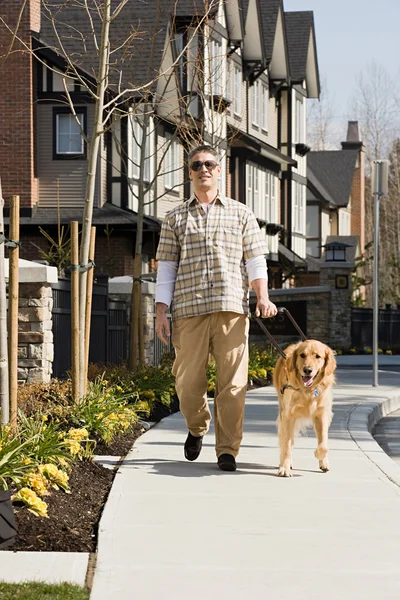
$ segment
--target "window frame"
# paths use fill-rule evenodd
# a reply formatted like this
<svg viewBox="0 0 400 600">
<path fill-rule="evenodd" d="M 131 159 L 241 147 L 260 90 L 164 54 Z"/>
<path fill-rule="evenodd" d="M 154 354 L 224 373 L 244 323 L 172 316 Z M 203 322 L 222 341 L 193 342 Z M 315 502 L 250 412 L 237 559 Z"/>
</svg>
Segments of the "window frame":
<svg viewBox="0 0 400 600">
<path fill-rule="evenodd" d="M 166 136 L 166 140 L 169 145 L 168 149 L 166 151 L 164 159 L 164 186 L 165 190 L 172 191 L 173 193 L 177 193 L 176 187 L 180 185 L 180 168 L 179 164 L 180 154 L 180 146 L 178 140 L 169 134 L 167 132 Z M 176 168 L 172 169 L 175 161 Z"/>
<path fill-rule="evenodd" d="M 252 125 L 257 128 L 259 128 L 260 106 L 260 89 L 259 82 L 260 81 L 256 80 L 253 85 L 252 106 Z"/>
<path fill-rule="evenodd" d="M 233 85 L 234 90 L 233 107 L 233 112 L 236 117 L 242 117 L 242 71 L 239 65 L 234 64 Z"/>
<path fill-rule="evenodd" d="M 263 132 L 268 133 L 268 129 L 269 97 L 269 89 L 267 85 L 262 81 L 261 88 L 261 93 L 262 115 L 262 119 L 261 127 Z"/>
<path fill-rule="evenodd" d="M 87 145 L 83 136 L 81 136 L 82 142 L 82 152 L 76 152 L 61 153 L 58 149 L 58 115 L 68 115 L 74 118 L 74 117 L 69 107 L 53 107 L 53 160 L 87 160 Z M 75 111 L 78 116 L 82 115 L 83 124 L 82 126 L 85 137 L 87 134 L 87 107 L 75 107 Z"/>
</svg>

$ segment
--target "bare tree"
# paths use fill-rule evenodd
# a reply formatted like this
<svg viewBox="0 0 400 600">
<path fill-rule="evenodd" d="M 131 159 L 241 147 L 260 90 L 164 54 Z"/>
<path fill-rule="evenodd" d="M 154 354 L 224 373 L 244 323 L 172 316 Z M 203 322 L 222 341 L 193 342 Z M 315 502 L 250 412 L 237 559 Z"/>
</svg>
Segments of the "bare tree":
<svg viewBox="0 0 400 600">
<path fill-rule="evenodd" d="M 384 67 L 372 61 L 368 66 L 357 78 L 355 91 L 351 101 L 351 112 L 361 124 L 362 138 L 366 146 L 367 160 L 382 159 L 388 156 L 393 142 L 400 134 L 400 109 L 399 98 L 400 91 L 396 82 L 391 79 Z"/>
<path fill-rule="evenodd" d="M 374 203 L 371 189 L 370 174 L 370 165 L 372 160 L 389 158 L 390 162 L 389 196 L 380 202 L 379 263 L 380 305 L 397 303 L 398 287 L 396 280 L 399 276 L 398 264 L 399 260 L 399 208 L 400 196 L 399 173 L 400 102 L 400 90 L 397 82 L 392 80 L 384 68 L 373 61 L 359 76 L 351 104 L 351 111 L 360 123 L 363 139 L 366 149 L 367 162 L 366 167 L 367 178 L 366 193 L 366 240 L 373 240 L 373 219 Z M 372 303 L 371 289 L 367 289 L 367 305 Z"/>
<path fill-rule="evenodd" d="M 307 114 L 307 127 L 308 131 L 307 136 L 308 141 L 313 151 L 329 150 L 336 147 L 334 129 L 334 102 L 333 98 L 330 94 L 327 84 L 326 77 L 321 78 L 321 95 L 319 100 L 313 100 L 308 103 Z"/>
</svg>

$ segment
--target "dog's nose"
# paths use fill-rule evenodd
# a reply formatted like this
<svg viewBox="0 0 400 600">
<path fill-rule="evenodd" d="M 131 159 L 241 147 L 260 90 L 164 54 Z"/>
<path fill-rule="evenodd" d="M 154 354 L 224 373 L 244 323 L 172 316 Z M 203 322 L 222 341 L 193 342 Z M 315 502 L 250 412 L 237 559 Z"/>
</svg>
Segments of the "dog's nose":
<svg viewBox="0 0 400 600">
<path fill-rule="evenodd" d="M 305 375 L 311 375 L 312 371 L 312 368 L 308 367 L 303 367 L 303 371 Z"/>
</svg>

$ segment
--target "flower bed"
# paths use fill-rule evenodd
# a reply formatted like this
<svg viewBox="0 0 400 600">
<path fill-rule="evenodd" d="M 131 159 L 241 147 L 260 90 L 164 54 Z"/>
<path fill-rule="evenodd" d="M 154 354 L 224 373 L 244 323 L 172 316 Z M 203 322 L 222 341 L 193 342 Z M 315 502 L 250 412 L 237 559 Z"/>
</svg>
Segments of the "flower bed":
<svg viewBox="0 0 400 600">
<path fill-rule="evenodd" d="M 157 421 L 179 409 L 171 368 L 172 356 L 165 356 L 161 367 L 144 367 L 132 373 L 125 367 L 90 366 L 88 392 L 80 404 L 73 404 L 70 381 L 53 380 L 48 384 L 32 384 L 19 387 L 19 407 L 18 428 L 13 432 L 9 426 L 0 427 L 0 489 L 11 489 L 18 532 L 11 550 L 68 551 L 94 551 L 96 547 L 97 527 L 101 512 L 112 484 L 115 472 L 92 462 L 93 455 L 125 456 L 143 430 L 142 420 Z M 264 348 L 251 345 L 249 363 L 249 387 L 269 384 L 276 356 Z M 209 362 L 209 393 L 213 393 L 215 385 L 215 363 Z"/>
</svg>

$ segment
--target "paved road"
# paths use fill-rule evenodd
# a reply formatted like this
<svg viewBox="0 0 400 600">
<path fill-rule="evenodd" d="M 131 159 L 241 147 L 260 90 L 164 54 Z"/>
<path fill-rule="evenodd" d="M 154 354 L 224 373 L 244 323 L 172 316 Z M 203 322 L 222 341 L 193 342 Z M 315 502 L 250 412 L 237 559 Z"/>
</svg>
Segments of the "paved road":
<svg viewBox="0 0 400 600">
<path fill-rule="evenodd" d="M 375 439 L 386 453 L 400 466 L 400 409 L 383 418 L 376 426 L 372 432 Z"/>
<path fill-rule="evenodd" d="M 395 482 L 400 468 L 389 459 L 371 437 L 365 423 L 365 409 L 393 396 L 399 401 L 400 375 L 394 371 L 380 372 L 380 388 L 372 388 L 369 372 L 355 368 L 351 370 L 339 370 L 334 405 L 335 414 L 330 433 L 330 458 L 332 469 L 328 474 L 321 473 L 313 453 L 316 444 L 313 434 L 298 439 L 294 454 L 293 478 L 287 479 L 276 478 L 278 454 L 276 430 L 277 400 L 273 388 L 266 388 L 249 392 L 246 406 L 245 433 L 236 473 L 223 473 L 216 468 L 213 430 L 207 434 L 200 458 L 194 464 L 184 461 L 182 447 L 187 431 L 180 413 L 166 419 L 139 439 L 124 461 L 116 477 L 100 525 L 98 555 L 91 600 L 119 598 L 126 600 L 246 600 L 359 600 L 397 600 L 400 596 L 400 487 Z M 396 470 L 390 479 L 386 476 L 385 460 Z"/>
</svg>

